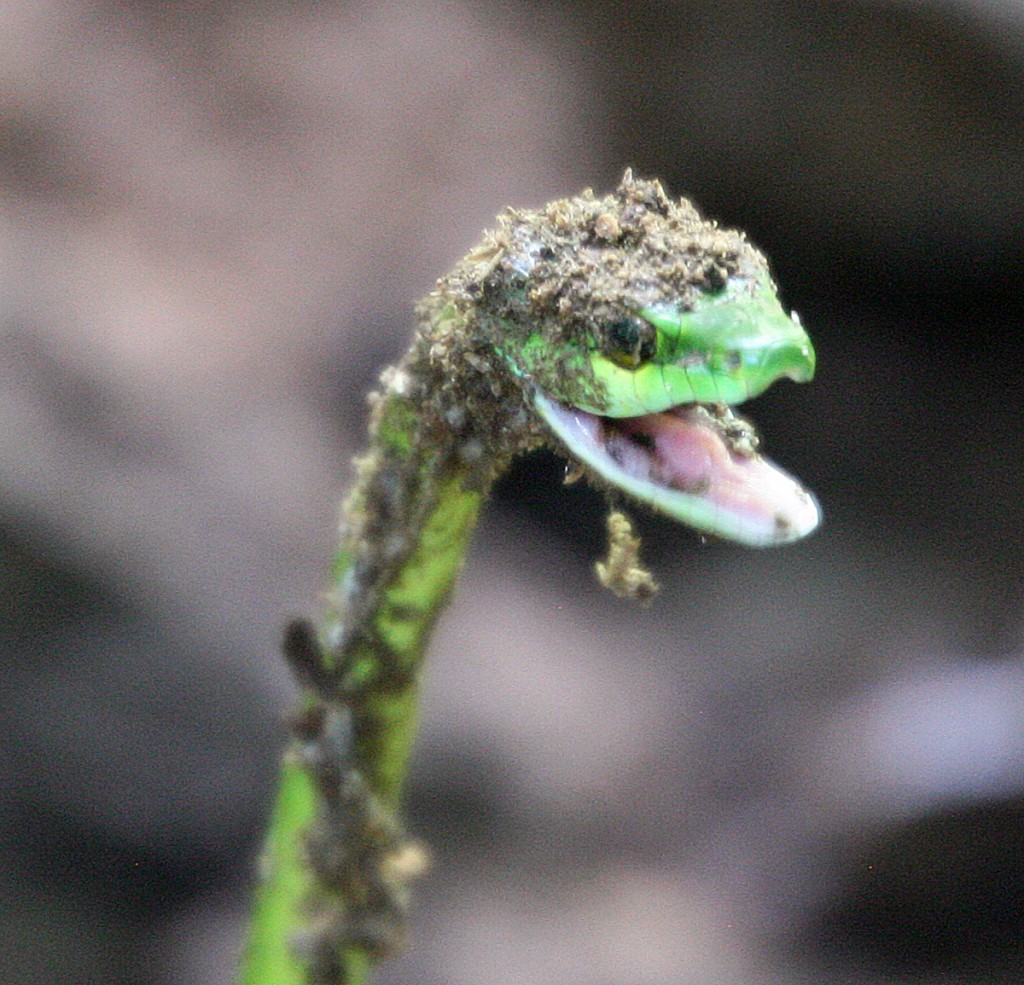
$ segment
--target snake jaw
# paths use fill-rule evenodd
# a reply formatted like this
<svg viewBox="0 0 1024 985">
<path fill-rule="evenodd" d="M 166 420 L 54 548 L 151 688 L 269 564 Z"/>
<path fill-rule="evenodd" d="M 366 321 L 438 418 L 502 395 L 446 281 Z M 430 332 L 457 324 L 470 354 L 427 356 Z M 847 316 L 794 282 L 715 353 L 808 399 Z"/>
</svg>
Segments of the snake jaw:
<svg viewBox="0 0 1024 985">
<path fill-rule="evenodd" d="M 821 521 L 817 501 L 794 478 L 757 452 L 758 439 L 752 425 L 733 414 L 730 406 L 758 395 L 784 376 L 801 383 L 812 378 L 815 366 L 814 348 L 798 319 L 783 310 L 767 273 L 754 277 L 731 277 L 718 292 L 706 293 L 686 308 L 663 305 L 638 309 L 655 335 L 615 321 L 602 347 L 596 345 L 588 352 L 589 366 L 598 385 L 598 396 L 563 403 L 537 388 L 534 401 L 539 414 L 567 449 L 602 479 L 648 505 L 705 533 L 755 547 L 789 544 L 811 533 Z M 647 360 L 641 360 L 641 342 L 628 350 L 635 337 L 645 341 Z"/>
<path fill-rule="evenodd" d="M 811 533 L 821 521 L 817 500 L 786 472 L 756 452 L 757 439 L 752 427 L 724 406 L 711 407 L 690 403 L 652 414 L 614 418 L 561 404 L 537 391 L 534 404 L 547 425 L 571 453 L 605 481 L 656 510 L 692 526 L 703 534 L 720 537 L 754 548 L 792 543 Z"/>
</svg>

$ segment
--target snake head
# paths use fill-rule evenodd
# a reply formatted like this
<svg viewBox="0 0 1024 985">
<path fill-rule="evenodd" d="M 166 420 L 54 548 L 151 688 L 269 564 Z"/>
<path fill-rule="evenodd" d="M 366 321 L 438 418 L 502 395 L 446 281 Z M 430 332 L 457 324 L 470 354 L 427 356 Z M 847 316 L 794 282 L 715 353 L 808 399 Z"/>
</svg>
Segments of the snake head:
<svg viewBox="0 0 1024 985">
<path fill-rule="evenodd" d="M 797 319 L 784 312 L 767 277 L 756 280 L 731 278 L 721 290 L 699 297 L 685 310 L 664 305 L 641 309 L 636 315 L 611 324 L 601 343 L 588 348 L 585 357 L 599 386 L 594 396 L 565 404 L 538 387 L 534 395 L 535 407 L 559 441 L 603 480 L 648 505 L 703 532 L 753 547 L 780 545 L 800 539 L 818 527 L 820 515 L 816 500 L 796 480 L 758 452 L 759 438 L 750 423 L 735 415 L 730 407 L 760 394 L 780 378 L 804 382 L 814 377 L 815 357 L 809 338 Z"/>
<path fill-rule="evenodd" d="M 764 257 L 740 233 L 704 220 L 686 200 L 670 200 L 658 182 L 635 179 L 629 171 L 614 194 L 599 199 L 590 192 L 531 211 L 512 211 L 448 283 L 449 296 L 463 296 L 481 336 L 497 351 L 543 422 L 550 443 L 585 465 L 591 477 L 703 532 L 754 547 L 782 544 L 800 539 L 817 527 L 820 516 L 815 499 L 798 482 L 759 453 L 756 430 L 731 409 L 785 377 L 800 383 L 811 379 L 816 365 L 813 347 L 799 320 L 782 309 Z"/>
<path fill-rule="evenodd" d="M 797 319 L 784 312 L 769 280 L 731 277 L 720 290 L 700 293 L 687 310 L 664 303 L 640 309 L 635 315 L 612 322 L 587 355 L 602 398 L 586 409 L 612 417 L 638 416 L 662 411 L 683 403 L 735 405 L 760 394 L 783 376 L 802 383 L 814 377 L 815 357 L 809 338 Z"/>
</svg>

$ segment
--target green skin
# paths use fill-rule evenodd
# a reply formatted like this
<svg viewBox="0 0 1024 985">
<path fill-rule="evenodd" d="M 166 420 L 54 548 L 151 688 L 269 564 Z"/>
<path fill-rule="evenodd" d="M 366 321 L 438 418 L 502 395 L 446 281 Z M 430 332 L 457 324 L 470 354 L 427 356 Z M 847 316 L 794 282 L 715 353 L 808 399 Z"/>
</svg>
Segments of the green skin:
<svg viewBox="0 0 1024 985">
<path fill-rule="evenodd" d="M 691 402 L 734 405 L 759 395 L 784 375 L 800 383 L 814 378 L 815 358 L 808 336 L 799 323 L 783 311 L 768 278 L 757 281 L 730 281 L 718 292 L 699 297 L 692 310 L 683 311 L 667 306 L 643 308 L 638 313 L 657 331 L 653 356 L 638 367 L 625 366 L 603 355 L 594 342 L 577 353 L 581 374 L 588 362 L 595 379 L 605 386 L 604 400 L 577 400 L 574 406 L 608 417 L 634 417 L 658 412 Z M 528 373 L 530 365 L 545 359 L 544 340 L 533 335 L 518 355 L 509 357 L 510 363 Z"/>
<path fill-rule="evenodd" d="M 740 236 L 702 221 L 686 202 L 671 203 L 657 183 L 635 180 L 628 172 L 615 195 L 596 200 L 590 193 L 531 212 L 510 213 L 420 307 L 420 327 L 404 360 L 384 375 L 371 420 L 369 452 L 357 462 L 358 478 L 343 510 L 342 536 L 328 611 L 316 631 L 302 621 L 290 626 L 285 651 L 304 689 L 269 834 L 241 975 L 242 985 L 320 985 L 363 982 L 372 963 L 400 946 L 409 883 L 417 871 L 418 849 L 403 836 L 398 820 L 402 788 L 416 730 L 418 679 L 429 634 L 450 594 L 487 490 L 513 457 L 547 442 L 584 464 L 597 483 L 617 488 L 705 532 L 751 544 L 787 542 L 809 532 L 818 521 L 813 501 L 786 477 L 780 478 L 783 513 L 793 486 L 798 518 L 758 534 L 700 487 L 668 490 L 646 476 L 625 476 L 563 423 L 566 412 L 596 428 L 596 418 L 638 418 L 696 402 L 727 406 L 757 395 L 778 378 L 811 379 L 814 355 L 805 332 L 779 305 L 762 257 Z M 719 407 L 695 433 L 740 463 L 770 469 L 753 451 L 735 452 Z M 580 270 L 563 266 L 584 256 Z"/>
</svg>

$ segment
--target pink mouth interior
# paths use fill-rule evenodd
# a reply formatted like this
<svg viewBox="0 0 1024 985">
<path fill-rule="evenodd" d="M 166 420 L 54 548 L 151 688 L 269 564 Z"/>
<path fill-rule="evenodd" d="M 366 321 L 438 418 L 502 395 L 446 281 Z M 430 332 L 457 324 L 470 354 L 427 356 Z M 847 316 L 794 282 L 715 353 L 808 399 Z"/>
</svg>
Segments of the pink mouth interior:
<svg viewBox="0 0 1024 985">
<path fill-rule="evenodd" d="M 757 438 L 751 426 L 725 406 L 682 405 L 666 411 L 633 418 L 608 418 L 558 403 L 537 392 L 534 404 L 561 443 L 597 475 L 627 494 L 699 530 L 752 547 L 763 547 L 793 542 L 815 530 L 821 518 L 816 501 L 795 479 L 756 452 Z"/>
<path fill-rule="evenodd" d="M 750 427 L 732 416 L 725 408 L 715 411 L 693 403 L 643 417 L 618 419 L 597 418 L 598 438 L 613 461 L 631 477 L 701 498 L 715 509 L 717 514 L 732 516 L 745 530 L 764 530 L 766 538 L 779 543 L 801 535 L 817 522 L 817 508 L 812 498 L 790 476 L 755 452 L 756 440 Z"/>
</svg>

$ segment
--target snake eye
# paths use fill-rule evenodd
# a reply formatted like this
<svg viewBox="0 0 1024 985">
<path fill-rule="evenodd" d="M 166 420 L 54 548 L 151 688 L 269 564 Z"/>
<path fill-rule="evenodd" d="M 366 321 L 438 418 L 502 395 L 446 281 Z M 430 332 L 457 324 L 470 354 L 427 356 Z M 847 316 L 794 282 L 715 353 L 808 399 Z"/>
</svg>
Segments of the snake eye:
<svg viewBox="0 0 1024 985">
<path fill-rule="evenodd" d="M 627 316 L 606 323 L 603 336 L 602 352 L 611 361 L 622 368 L 633 370 L 655 356 L 657 343 L 656 330 L 651 323 L 642 318 L 634 316 Z"/>
<path fill-rule="evenodd" d="M 743 361 L 741 353 L 736 350 L 729 350 L 724 356 L 722 360 L 722 364 L 725 371 L 729 373 L 736 373 L 741 369 Z"/>
</svg>

